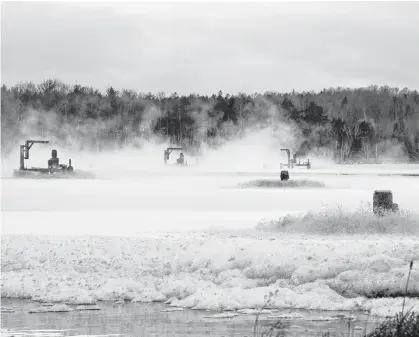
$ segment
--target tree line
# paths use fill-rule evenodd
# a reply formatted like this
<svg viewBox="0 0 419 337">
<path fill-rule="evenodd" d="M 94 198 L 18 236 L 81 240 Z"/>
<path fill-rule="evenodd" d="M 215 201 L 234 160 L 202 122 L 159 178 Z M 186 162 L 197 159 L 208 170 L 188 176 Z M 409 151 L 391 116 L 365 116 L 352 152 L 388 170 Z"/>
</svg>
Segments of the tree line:
<svg viewBox="0 0 419 337">
<path fill-rule="evenodd" d="M 293 150 L 301 157 L 312 151 L 332 157 L 339 162 L 346 162 L 355 160 L 378 161 L 387 156 L 404 156 L 412 161 L 419 161 L 419 94 L 417 90 L 401 89 L 384 86 L 372 86 L 364 88 L 331 88 L 316 92 L 293 92 L 286 93 L 270 92 L 249 94 L 241 93 L 232 95 L 219 92 L 210 96 L 194 94 L 180 95 L 175 92 L 168 96 L 164 93 L 143 93 L 125 89 L 118 91 L 112 87 L 103 92 L 87 86 L 66 84 L 54 79 L 48 79 L 39 84 L 22 83 L 9 87 L 2 85 L 1 96 L 2 149 L 7 152 L 15 146 L 18 139 L 30 135 L 47 136 L 68 144 L 78 139 L 82 147 L 100 150 L 109 146 L 124 146 L 137 140 L 158 137 L 190 149 L 197 149 L 203 144 L 214 146 L 251 128 L 273 125 L 288 125 L 293 129 L 298 142 L 293 144 Z"/>
</svg>

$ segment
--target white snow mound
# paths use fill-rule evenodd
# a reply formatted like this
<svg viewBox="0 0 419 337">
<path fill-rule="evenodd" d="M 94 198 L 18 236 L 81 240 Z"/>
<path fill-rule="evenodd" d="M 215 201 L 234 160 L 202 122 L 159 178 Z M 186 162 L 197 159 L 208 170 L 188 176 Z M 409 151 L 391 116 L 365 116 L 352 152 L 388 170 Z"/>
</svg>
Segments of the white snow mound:
<svg viewBox="0 0 419 337">
<path fill-rule="evenodd" d="M 401 310 L 410 261 L 414 259 L 405 307 L 419 311 L 419 238 L 414 236 L 377 235 L 337 236 L 298 235 L 286 233 L 276 234 L 275 240 L 262 234 L 258 237 L 225 235 L 221 233 L 184 233 L 180 234 L 123 238 L 119 237 L 69 237 L 3 236 L 1 240 L 2 257 L 1 264 L 2 269 L 1 292 L 2 297 L 28 298 L 47 303 L 62 303 L 82 305 L 95 304 L 99 300 L 145 302 L 164 302 L 173 307 L 221 311 L 233 311 L 266 307 L 267 296 L 271 297 L 267 310 L 290 308 L 325 310 L 367 310 L 374 315 L 386 316 Z M 36 309 L 40 312 L 69 308 L 60 304 Z"/>
</svg>

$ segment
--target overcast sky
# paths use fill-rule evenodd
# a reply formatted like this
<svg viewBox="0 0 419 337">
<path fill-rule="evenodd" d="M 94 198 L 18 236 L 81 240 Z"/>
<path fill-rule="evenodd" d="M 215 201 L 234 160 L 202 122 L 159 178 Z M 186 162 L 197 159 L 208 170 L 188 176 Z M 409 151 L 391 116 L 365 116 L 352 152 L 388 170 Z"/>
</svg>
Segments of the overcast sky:
<svg viewBox="0 0 419 337">
<path fill-rule="evenodd" d="M 144 92 L 191 93 L 211 94 L 222 90 L 229 93 L 304 90 L 320 90 L 324 88 L 341 86 L 358 87 L 373 84 L 419 89 L 419 2 L 355 2 L 351 3 L 313 2 L 290 3 L 282 2 L 258 3 L 220 2 L 116 3 L 25 3 L 11 2 L 2 4 L 1 37 L 1 59 L 2 83 L 8 85 L 23 81 L 39 82 L 48 78 L 56 78 L 68 84 L 78 83 L 103 90 L 111 85 L 118 89 L 126 88 Z"/>
</svg>

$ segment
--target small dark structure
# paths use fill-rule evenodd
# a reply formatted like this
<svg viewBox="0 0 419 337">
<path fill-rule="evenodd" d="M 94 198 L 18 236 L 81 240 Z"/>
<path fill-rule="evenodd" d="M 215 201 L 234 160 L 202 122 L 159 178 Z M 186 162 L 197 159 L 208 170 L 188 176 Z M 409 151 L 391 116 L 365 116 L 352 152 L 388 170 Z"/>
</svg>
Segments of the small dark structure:
<svg viewBox="0 0 419 337">
<path fill-rule="evenodd" d="M 180 156 L 177 160 L 177 164 L 184 165 L 185 161 L 183 153 L 180 153 Z"/>
<path fill-rule="evenodd" d="M 373 210 L 374 214 L 378 216 L 382 216 L 386 213 L 392 212 L 396 212 L 400 209 L 399 208 L 397 203 L 393 203 L 393 196 L 391 191 L 387 190 L 375 190 L 373 196 Z"/>
<path fill-rule="evenodd" d="M 183 148 L 181 147 L 170 147 L 164 150 L 164 163 L 167 164 L 169 164 L 166 162 L 170 159 L 170 155 L 174 150 L 183 151 Z M 187 162 L 185 162 L 184 155 L 181 151 L 180 156 L 176 162 L 177 165 L 181 165 L 182 166 L 187 165 Z"/>
<path fill-rule="evenodd" d="M 306 166 L 308 170 L 309 169 L 311 168 L 311 164 L 309 159 L 308 158 L 306 162 L 301 163 L 300 159 L 299 158 L 297 163 L 297 154 L 293 153 L 293 158 L 291 158 L 291 153 L 290 149 L 281 149 L 281 151 L 285 151 L 287 153 L 288 161 L 286 164 L 282 163 L 280 165 L 281 170 L 284 167 L 290 168 L 294 168 L 294 166 Z"/>
<path fill-rule="evenodd" d="M 286 170 L 282 170 L 280 174 L 281 181 L 285 181 L 289 180 L 289 172 Z"/>
<path fill-rule="evenodd" d="M 25 167 L 25 159 L 29 159 L 29 152 L 32 147 L 35 143 L 43 143 L 41 144 L 49 143 L 49 141 L 33 140 L 27 140 L 24 145 L 20 145 L 20 165 L 18 170 L 14 170 L 13 175 L 15 177 L 35 177 L 41 175 L 45 176 L 57 173 L 60 174 L 73 174 L 73 168 L 71 165 L 71 159 L 69 159 L 69 165 L 59 164 L 59 159 L 57 156 L 57 150 L 52 150 L 51 158 L 48 161 L 48 167 L 46 168 L 33 167 L 29 168 Z"/>
<path fill-rule="evenodd" d="M 59 158 L 57 156 L 57 150 L 52 150 L 52 155 L 51 153 L 52 158 L 48 160 L 48 168 L 52 168 L 60 166 L 59 165 Z"/>
</svg>

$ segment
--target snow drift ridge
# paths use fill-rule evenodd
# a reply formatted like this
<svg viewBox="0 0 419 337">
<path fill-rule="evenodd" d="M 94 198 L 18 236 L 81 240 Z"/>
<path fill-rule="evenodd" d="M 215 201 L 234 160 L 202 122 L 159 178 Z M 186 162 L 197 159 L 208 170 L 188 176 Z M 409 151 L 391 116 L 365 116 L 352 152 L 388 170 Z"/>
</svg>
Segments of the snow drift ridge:
<svg viewBox="0 0 419 337">
<path fill-rule="evenodd" d="M 7 236 L 2 238 L 2 297 L 16 297 L 42 301 L 81 304 L 93 303 L 99 300 L 130 300 L 138 302 L 164 301 L 172 306 L 199 309 L 226 310 L 261 307 L 264 303 L 264 296 L 272 292 L 277 292 L 271 306 L 277 308 L 296 308 L 338 310 L 369 309 L 373 314 L 382 315 L 392 314 L 401 309 L 402 298 L 398 297 L 404 290 L 410 259 L 419 260 L 419 242 L 416 238 L 384 236 L 326 237 L 284 234 L 274 237 L 245 237 L 217 234 L 183 234 L 154 237 L 119 238 L 115 237 L 65 238 Z M 407 306 L 419 310 L 419 263 L 415 262 L 411 277 Z M 374 298 L 378 294 L 387 298 Z"/>
</svg>

